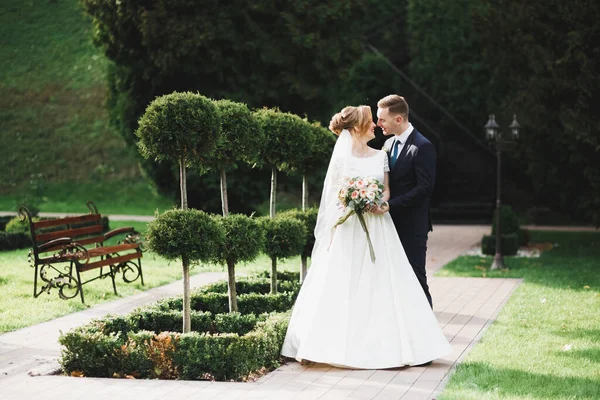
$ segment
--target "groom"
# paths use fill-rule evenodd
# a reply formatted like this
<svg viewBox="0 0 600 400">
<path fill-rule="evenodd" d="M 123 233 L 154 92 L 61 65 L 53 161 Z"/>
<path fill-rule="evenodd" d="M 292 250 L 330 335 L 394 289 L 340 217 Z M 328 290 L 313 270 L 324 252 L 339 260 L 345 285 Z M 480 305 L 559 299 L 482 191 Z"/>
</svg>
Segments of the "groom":
<svg viewBox="0 0 600 400">
<path fill-rule="evenodd" d="M 393 135 L 386 140 L 383 148 L 388 152 L 390 169 L 389 176 L 390 193 L 389 210 L 408 259 L 420 283 L 431 306 L 432 301 L 428 286 L 425 267 L 428 232 L 432 230 L 430 211 L 430 198 L 434 187 L 436 171 L 436 151 L 432 143 L 417 131 L 408 120 L 409 112 L 408 104 L 403 97 L 396 95 L 390 95 L 385 97 L 378 102 L 377 125 L 382 128 L 384 135 Z M 374 147 L 381 148 L 381 141 L 378 146 L 374 143 L 368 143 Z"/>
</svg>

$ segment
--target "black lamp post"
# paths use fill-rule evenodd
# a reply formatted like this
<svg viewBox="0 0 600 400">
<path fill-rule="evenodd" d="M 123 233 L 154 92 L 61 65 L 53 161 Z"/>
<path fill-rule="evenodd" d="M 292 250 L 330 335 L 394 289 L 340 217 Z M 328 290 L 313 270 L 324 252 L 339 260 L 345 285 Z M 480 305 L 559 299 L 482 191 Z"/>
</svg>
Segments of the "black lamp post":
<svg viewBox="0 0 600 400">
<path fill-rule="evenodd" d="M 497 154 L 497 188 L 496 211 L 496 250 L 494 260 L 491 269 L 493 270 L 505 268 L 504 257 L 502 252 L 500 206 L 501 208 L 501 154 L 507 144 L 512 143 L 518 139 L 520 126 L 516 119 L 516 115 L 513 115 L 513 121 L 509 126 L 510 130 L 510 134 L 508 138 L 500 131 L 500 127 L 495 120 L 495 116 L 491 114 L 488 121 L 484 127 L 485 129 L 486 138 L 490 143 L 495 145 Z"/>
</svg>

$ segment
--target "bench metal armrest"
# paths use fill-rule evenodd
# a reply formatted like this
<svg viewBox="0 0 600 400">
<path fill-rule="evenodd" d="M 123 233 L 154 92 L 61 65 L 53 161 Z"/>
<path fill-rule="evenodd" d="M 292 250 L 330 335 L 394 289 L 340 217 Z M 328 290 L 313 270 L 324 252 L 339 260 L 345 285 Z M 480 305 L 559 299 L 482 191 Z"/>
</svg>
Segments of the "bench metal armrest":
<svg viewBox="0 0 600 400">
<path fill-rule="evenodd" d="M 72 243 L 72 239 L 69 237 L 61 237 L 63 238 L 58 238 L 45 243 L 39 246 L 38 249 L 39 251 L 43 251 L 49 248 L 52 248 L 57 246 L 61 246 L 68 245 Z"/>
<path fill-rule="evenodd" d="M 114 229 L 104 234 L 104 239 L 107 240 L 112 237 L 117 235 L 130 233 L 133 234 L 138 234 L 138 232 L 132 227 L 124 227 L 120 228 Z"/>
</svg>

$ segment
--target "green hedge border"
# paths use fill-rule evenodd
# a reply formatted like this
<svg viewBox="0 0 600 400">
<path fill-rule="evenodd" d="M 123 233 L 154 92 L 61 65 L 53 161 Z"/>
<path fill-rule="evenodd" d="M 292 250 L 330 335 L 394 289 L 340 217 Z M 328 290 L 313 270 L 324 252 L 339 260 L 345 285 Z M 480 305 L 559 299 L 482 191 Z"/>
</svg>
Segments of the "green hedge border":
<svg viewBox="0 0 600 400">
<path fill-rule="evenodd" d="M 292 306 L 299 291 L 299 274 L 283 271 L 280 276 L 291 291 L 275 294 L 263 293 L 269 280 L 264 274 L 235 282 L 245 293 L 238 296 L 238 303 L 241 313 L 227 313 L 227 293 L 221 293 L 226 282 L 221 281 L 200 288 L 192 294 L 192 333 L 180 334 L 182 323 L 181 296 L 164 299 L 123 316 L 109 316 L 95 320 L 60 336 L 59 341 L 63 347 L 60 362 L 66 374 L 81 375 L 91 377 L 124 377 L 198 380 L 205 379 L 242 381 L 258 371 L 277 367 L 281 361 L 280 351 L 286 333 Z"/>
</svg>

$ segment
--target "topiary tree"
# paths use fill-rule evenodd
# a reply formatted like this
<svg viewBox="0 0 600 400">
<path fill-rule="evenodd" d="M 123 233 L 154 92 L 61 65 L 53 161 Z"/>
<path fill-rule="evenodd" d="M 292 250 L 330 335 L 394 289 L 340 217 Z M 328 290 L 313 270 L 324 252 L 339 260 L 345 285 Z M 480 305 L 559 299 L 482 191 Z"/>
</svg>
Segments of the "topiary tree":
<svg viewBox="0 0 600 400">
<path fill-rule="evenodd" d="M 305 154 L 309 152 L 310 148 L 310 126 L 298 116 L 293 114 L 280 112 L 280 110 L 264 108 L 254 113 L 258 122 L 265 134 L 265 143 L 261 157 L 264 162 L 271 168 L 271 175 L 270 217 L 275 218 L 276 209 L 277 171 L 292 171 L 301 164 Z"/>
<path fill-rule="evenodd" d="M 325 128 L 318 122 L 309 123 L 305 120 L 309 127 L 309 150 L 302 159 L 298 160 L 297 169 L 302 175 L 302 210 L 306 210 L 308 206 L 308 198 L 309 194 L 307 176 L 315 171 L 321 170 L 326 167 L 331 155 L 333 147 L 335 144 L 335 136 L 330 130 Z"/>
<path fill-rule="evenodd" d="M 219 170 L 222 207 L 223 216 L 229 215 L 227 191 L 227 179 L 226 172 L 236 169 L 238 160 L 251 165 L 258 163 L 258 157 L 264 143 L 264 134 L 253 115 L 245 104 L 223 99 L 214 102 L 220 112 L 222 128 L 222 133 L 217 143 L 213 156 L 204 163 L 203 167 Z"/>
<path fill-rule="evenodd" d="M 303 223 L 294 218 L 282 216 L 277 218 L 271 218 L 263 217 L 259 219 L 265 233 L 265 253 L 270 257 L 272 262 L 271 277 L 271 294 L 277 293 L 277 260 L 301 254 L 303 250 L 306 240 L 306 229 Z"/>
<path fill-rule="evenodd" d="M 151 250 L 168 260 L 181 259 L 183 270 L 183 283 L 184 287 L 183 298 L 183 333 L 190 332 L 191 322 L 190 315 L 191 311 L 190 300 L 189 267 L 193 262 L 214 260 L 218 251 L 224 240 L 224 233 L 222 227 L 205 212 L 193 209 L 175 209 L 164 212 L 148 224 L 146 235 L 148 246 Z"/>
<path fill-rule="evenodd" d="M 259 223 L 253 218 L 240 214 L 230 214 L 226 216 L 215 216 L 215 221 L 219 224 L 225 235 L 224 241 L 219 246 L 215 259 L 216 263 L 227 265 L 228 277 L 229 311 L 232 312 L 238 311 L 236 295 L 235 267 L 238 262 L 246 262 L 253 261 L 258 255 L 262 249 L 264 244 L 264 232 Z"/>
<path fill-rule="evenodd" d="M 157 97 L 147 108 L 145 114 L 139 119 L 139 127 L 136 132 L 138 139 L 138 146 L 142 155 L 147 158 L 151 157 L 158 161 L 163 159 L 179 162 L 180 172 L 181 209 L 187 209 L 186 167 L 193 162 L 201 162 L 208 157 L 215 147 L 221 131 L 221 127 L 218 109 L 211 100 L 201 95 L 189 92 L 181 93 L 175 92 L 168 95 Z"/>
<path fill-rule="evenodd" d="M 280 216 L 290 217 L 294 218 L 303 223 L 306 231 L 305 242 L 304 248 L 301 254 L 301 264 L 300 281 L 303 282 L 307 273 L 307 259 L 311 256 L 315 241 L 314 231 L 316 224 L 318 213 L 318 207 L 313 207 L 303 210 L 288 210 L 280 214 Z"/>
</svg>

